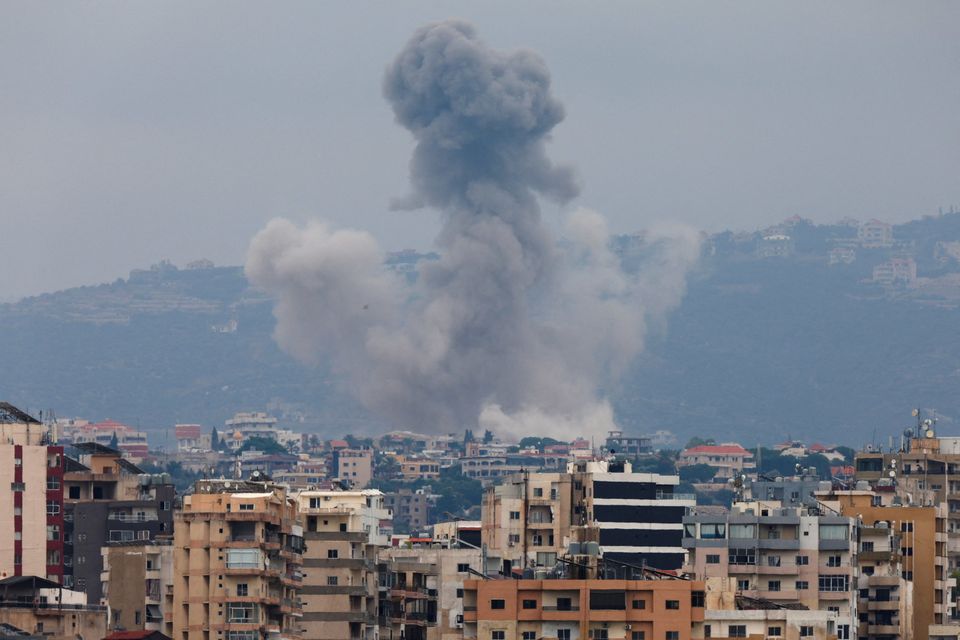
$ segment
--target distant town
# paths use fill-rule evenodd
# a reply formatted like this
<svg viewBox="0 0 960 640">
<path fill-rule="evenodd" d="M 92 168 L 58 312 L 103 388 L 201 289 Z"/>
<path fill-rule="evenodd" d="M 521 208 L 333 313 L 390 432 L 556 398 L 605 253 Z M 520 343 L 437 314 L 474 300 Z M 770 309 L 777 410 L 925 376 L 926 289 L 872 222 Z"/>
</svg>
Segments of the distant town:
<svg viewBox="0 0 960 640">
<path fill-rule="evenodd" d="M 644 435 L 612 431 L 600 442 L 579 438 L 567 442 L 531 435 L 510 443 L 489 432 L 427 435 L 395 430 L 378 438 L 323 439 L 286 428 L 266 412 L 239 413 L 221 425 L 177 424 L 175 451 L 151 449 L 143 432 L 115 421 L 41 420 L 8 403 L 0 403 L 0 508 L 12 515 L 0 531 L 0 626 L 3 638 L 183 639 L 195 633 L 232 640 L 333 638 L 429 640 L 720 638 L 954 638 L 959 632 L 956 583 L 960 561 L 960 437 L 938 435 L 936 415 L 917 409 L 887 446 L 850 447 L 790 440 L 765 449 L 695 437 L 682 444 L 667 430 Z"/>
</svg>

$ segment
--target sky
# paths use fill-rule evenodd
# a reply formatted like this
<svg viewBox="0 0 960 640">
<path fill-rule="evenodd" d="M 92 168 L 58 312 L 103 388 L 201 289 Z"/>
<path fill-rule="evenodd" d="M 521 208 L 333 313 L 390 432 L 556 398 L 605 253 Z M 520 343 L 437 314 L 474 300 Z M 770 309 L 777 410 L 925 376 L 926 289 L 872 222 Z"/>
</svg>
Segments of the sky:
<svg viewBox="0 0 960 640">
<path fill-rule="evenodd" d="M 389 201 L 408 192 L 408 164 L 414 139 L 396 123 L 382 93 L 383 72 L 419 25 L 452 17 L 472 21 L 488 44 L 501 49 L 531 48 L 545 59 L 566 112 L 548 151 L 554 160 L 575 165 L 583 192 L 568 208 L 585 206 L 604 213 L 613 232 L 631 232 L 665 221 L 680 221 L 708 231 L 759 228 L 796 214 L 824 223 L 846 216 L 902 221 L 960 204 L 960 3 L 952 2 L 669 2 L 283 2 L 194 2 L 2 3 L 0 13 L 0 301 L 114 279 L 165 258 L 181 265 L 199 258 L 239 266 L 254 235 L 276 216 L 368 230 L 388 249 L 430 249 L 439 225 L 435 211 L 391 211 Z M 564 210 L 545 205 L 546 220 L 559 226 Z"/>
</svg>

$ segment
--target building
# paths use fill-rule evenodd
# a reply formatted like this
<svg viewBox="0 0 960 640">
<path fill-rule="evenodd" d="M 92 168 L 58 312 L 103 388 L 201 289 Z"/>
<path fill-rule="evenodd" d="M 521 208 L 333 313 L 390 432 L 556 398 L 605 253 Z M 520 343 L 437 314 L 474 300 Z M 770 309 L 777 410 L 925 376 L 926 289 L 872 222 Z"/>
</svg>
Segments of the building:
<svg viewBox="0 0 960 640">
<path fill-rule="evenodd" d="M 943 505 L 915 506 L 883 504 L 883 496 L 872 491 L 850 490 L 818 494 L 818 498 L 826 505 L 849 517 L 858 518 L 862 525 L 881 528 L 885 526 L 898 532 L 902 567 L 901 574 L 912 586 L 912 628 L 900 629 L 900 635 L 917 640 L 927 640 L 929 626 L 949 623 L 955 609 L 950 595 L 952 581 L 947 570 L 947 519 Z M 880 623 L 875 635 L 886 635 L 900 624 L 895 624 L 892 605 L 886 604 L 886 609 L 874 605 L 874 610 L 890 612 L 891 624 Z M 877 597 L 876 602 L 890 602 Z M 869 625 L 869 618 L 864 621 Z"/>
<path fill-rule="evenodd" d="M 557 563 L 557 557 L 565 554 L 571 542 L 572 478 L 570 473 L 525 472 L 507 477 L 499 484 L 486 487 L 483 498 L 481 534 L 482 542 L 490 552 L 502 559 L 501 573 L 507 577 L 528 567 L 551 568 Z"/>
<path fill-rule="evenodd" d="M 403 480 L 407 482 L 411 482 L 419 480 L 430 480 L 439 478 L 440 472 L 440 465 L 438 461 L 429 458 L 415 457 L 397 456 L 396 460 L 399 465 Z"/>
<path fill-rule="evenodd" d="M 196 483 L 193 494 L 183 497 L 183 509 L 177 516 L 174 545 L 173 640 L 268 640 L 300 637 L 303 531 L 298 519 L 297 506 L 282 487 L 261 481 L 201 480 Z"/>
<path fill-rule="evenodd" d="M 526 471 L 539 471 L 544 472 L 565 470 L 572 456 L 568 454 L 543 454 L 530 453 L 526 454 L 513 454 L 498 456 L 463 457 L 459 461 L 462 475 L 479 480 L 486 486 L 504 477 Z"/>
<path fill-rule="evenodd" d="M 75 445 L 80 461 L 67 457 L 64 462 L 64 585 L 88 594 L 88 603 L 95 604 L 101 601 L 102 548 L 111 542 L 149 541 L 161 536 L 171 536 L 173 529 L 173 505 L 175 489 L 168 476 L 161 474 L 147 474 L 115 450 L 91 442 Z"/>
<path fill-rule="evenodd" d="M 566 640 L 599 640 L 620 638 L 634 640 L 686 640 L 693 637 L 692 632 L 695 625 L 704 621 L 704 587 L 703 582 L 673 579 L 651 580 L 471 580 L 464 581 L 464 624 L 463 637 L 490 640 L 555 638 Z"/>
<path fill-rule="evenodd" d="M 393 513 L 394 526 L 401 531 L 424 531 L 431 522 L 430 515 L 431 504 L 429 495 L 422 490 L 413 490 L 404 488 L 385 494 L 384 501 L 385 506 Z"/>
<path fill-rule="evenodd" d="M 786 257 L 792 255 L 794 248 L 794 243 L 791 236 L 783 234 L 772 234 L 763 236 L 758 240 L 757 247 L 757 254 L 759 258 Z"/>
<path fill-rule="evenodd" d="M 719 445 L 700 445 L 685 449 L 679 455 L 677 466 L 706 465 L 716 468 L 715 478 L 720 480 L 725 481 L 743 473 L 755 473 L 756 467 L 753 454 L 736 443 L 724 443 Z"/>
<path fill-rule="evenodd" d="M 388 548 L 381 551 L 378 559 L 380 614 L 380 640 L 399 639 L 403 630 L 405 639 L 410 637 L 411 626 L 432 640 L 460 640 L 463 636 L 463 594 L 465 581 L 486 573 L 483 552 L 478 548 L 445 548 L 429 543 L 397 548 Z"/>
<path fill-rule="evenodd" d="M 917 280 L 917 265 L 913 258 L 908 257 L 906 258 L 894 258 L 873 267 L 872 274 L 873 281 L 885 286 L 913 286 Z"/>
<path fill-rule="evenodd" d="M 634 574 L 637 567 L 650 567 L 666 570 L 681 569 L 685 555 L 683 544 L 683 515 L 696 504 L 694 495 L 674 493 L 679 481 L 679 476 L 633 472 L 629 462 L 599 461 L 578 461 L 569 465 L 568 470 L 571 475 L 571 525 L 580 529 L 578 535 L 580 542 L 598 542 L 604 560 L 623 564 L 627 576 Z"/>
<path fill-rule="evenodd" d="M 249 413 L 241 412 L 236 414 L 225 422 L 225 431 L 223 435 L 223 439 L 231 449 L 239 449 L 249 438 L 259 438 L 273 440 L 277 440 L 276 419 L 263 412 L 255 412 Z"/>
<path fill-rule="evenodd" d="M 830 249 L 828 261 L 829 265 L 846 264 L 851 264 L 855 262 L 856 258 L 856 252 L 854 248 L 847 246 L 838 246 Z"/>
<path fill-rule="evenodd" d="M 177 424 L 174 428 L 177 445 L 177 450 L 181 452 L 198 450 L 207 451 L 211 449 L 211 444 L 212 434 L 208 433 L 204 434 L 201 424 Z"/>
<path fill-rule="evenodd" d="M 64 570 L 63 530 L 64 526 L 63 501 L 63 447 L 52 445 L 47 430 L 38 420 L 7 403 L 0 403 L 0 512 L 6 516 L 0 520 L 0 578 L 15 576 L 41 576 L 55 582 L 62 582 Z"/>
<path fill-rule="evenodd" d="M 390 519 L 390 513 L 384 506 L 383 494 L 378 490 L 369 489 L 361 491 L 301 491 L 295 498 L 303 521 L 306 549 L 303 560 L 304 574 L 302 592 L 304 612 L 301 624 L 305 638 L 333 638 L 373 640 L 376 636 L 377 590 L 376 560 L 378 547 L 386 546 L 388 539 L 382 524 Z"/>
<path fill-rule="evenodd" d="M 913 583 L 905 577 L 901 551 L 901 533 L 884 520 L 870 524 L 863 522 L 860 527 L 859 553 L 857 557 L 860 573 L 857 584 L 859 619 L 859 638 L 883 637 L 893 640 L 904 640 L 910 637 L 913 629 Z"/>
<path fill-rule="evenodd" d="M 92 423 L 82 420 L 76 420 L 63 423 L 61 443 L 77 445 L 82 444 L 94 444 L 109 448 L 114 446 L 128 458 L 134 461 L 140 461 L 148 456 L 148 440 L 146 432 L 136 430 L 117 421 L 108 419 L 97 423 Z"/>
<path fill-rule="evenodd" d="M 893 246 L 894 238 L 892 225 L 883 222 L 872 218 L 871 220 L 861 224 L 858 228 L 858 240 L 861 246 L 865 248 L 888 248 Z"/>
<path fill-rule="evenodd" d="M 373 451 L 369 449 L 340 449 L 333 452 L 333 467 L 335 471 L 335 477 L 340 480 L 349 482 L 352 489 L 363 489 L 367 487 L 372 479 L 373 462 Z"/>
<path fill-rule="evenodd" d="M 454 520 L 436 523 L 432 526 L 432 540 L 446 547 L 481 548 L 482 542 L 482 521 Z"/>
<path fill-rule="evenodd" d="M 22 575 L 8 577 L 0 580 L 0 628 L 15 629 L 42 637 L 46 640 L 58 640 L 101 639 L 107 634 L 108 612 L 105 606 L 87 604 L 85 594 L 63 588 L 59 583 L 39 577 Z"/>
<path fill-rule="evenodd" d="M 612 455 L 620 455 L 628 457 L 635 457 L 648 454 L 653 451 L 651 440 L 650 436 L 624 436 L 623 432 L 618 430 L 609 431 L 605 443 L 605 449 Z"/>
<path fill-rule="evenodd" d="M 172 637 L 174 566 L 172 538 L 147 541 L 109 543 L 102 551 L 101 591 L 103 596 L 103 603 L 109 607 L 111 614 L 111 628 L 129 631 L 141 631 L 161 633 L 168 637 Z"/>
<path fill-rule="evenodd" d="M 837 636 L 846 640 L 856 632 L 857 608 L 856 587 L 858 574 L 854 562 L 857 552 L 858 527 L 856 518 L 825 511 L 814 511 L 801 507 L 783 507 L 777 502 L 734 503 L 730 513 L 694 513 L 683 518 L 684 535 L 683 546 L 690 551 L 686 570 L 698 579 L 735 578 L 737 593 L 783 605 L 798 603 L 812 610 L 835 611 L 838 615 Z"/>
</svg>

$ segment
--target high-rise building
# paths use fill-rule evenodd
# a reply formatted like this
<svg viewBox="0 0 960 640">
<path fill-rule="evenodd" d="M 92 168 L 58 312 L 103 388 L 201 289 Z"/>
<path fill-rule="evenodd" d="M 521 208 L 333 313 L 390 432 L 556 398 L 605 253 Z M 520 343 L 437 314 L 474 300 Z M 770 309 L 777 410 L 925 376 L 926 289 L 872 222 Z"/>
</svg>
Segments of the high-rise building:
<svg viewBox="0 0 960 640">
<path fill-rule="evenodd" d="M 160 632 L 172 638 L 173 568 L 173 551 L 172 538 L 148 541 L 120 542 L 111 543 L 102 550 L 103 559 L 102 586 L 103 601 L 111 610 L 112 628 L 130 631 L 142 630 Z"/>
<path fill-rule="evenodd" d="M 47 429 L 35 418 L 7 403 L 0 403 L 0 514 L 4 514 L 0 521 L 0 579 L 15 576 L 38 576 L 59 583 L 63 581 L 64 565 L 63 533 L 64 529 L 63 496 L 63 448 L 51 444 Z"/>
<path fill-rule="evenodd" d="M 193 494 L 184 497 L 182 510 L 177 516 L 174 544 L 173 640 L 281 640 L 300 637 L 303 535 L 295 502 L 282 487 L 261 481 L 201 480 L 196 483 Z"/>
<path fill-rule="evenodd" d="M 295 496 L 303 523 L 306 548 L 303 560 L 303 578 L 302 595 L 304 610 L 301 625 L 305 639 L 337 638 L 361 640 L 373 640 L 376 636 L 377 584 L 376 562 L 377 549 L 389 543 L 384 531 L 389 529 L 390 512 L 383 506 L 384 495 L 378 490 L 369 489 L 361 491 L 302 491 Z"/>
<path fill-rule="evenodd" d="M 111 542 L 149 541 L 172 535 L 175 488 L 168 476 L 161 474 L 147 474 L 115 450 L 95 443 L 75 444 L 80 460 L 66 457 L 63 480 L 64 510 L 64 526 L 65 585 L 87 594 L 90 605 L 101 601 L 102 548 Z"/>
</svg>

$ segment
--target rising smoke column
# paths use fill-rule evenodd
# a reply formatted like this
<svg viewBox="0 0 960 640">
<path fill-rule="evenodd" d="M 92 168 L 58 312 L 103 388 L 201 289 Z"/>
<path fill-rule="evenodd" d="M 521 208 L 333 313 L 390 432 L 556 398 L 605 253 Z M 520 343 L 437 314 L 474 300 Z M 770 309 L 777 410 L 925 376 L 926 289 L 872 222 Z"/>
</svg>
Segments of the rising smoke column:
<svg viewBox="0 0 960 640">
<path fill-rule="evenodd" d="M 541 58 L 529 52 L 499 53 L 480 42 L 469 24 L 451 21 L 420 28 L 386 72 L 383 89 L 399 123 L 410 131 L 417 143 L 410 164 L 411 193 L 394 204 L 401 209 L 431 207 L 442 212 L 443 226 L 436 242 L 441 259 L 423 263 L 411 290 L 381 267 L 383 256 L 368 233 L 330 230 L 318 223 L 301 230 L 284 221 L 273 221 L 252 241 L 247 263 L 248 278 L 276 298 L 277 340 L 287 351 L 308 362 L 328 358 L 363 402 L 400 427 L 444 431 L 481 425 L 513 430 L 535 425 L 544 433 L 575 433 L 612 426 L 612 410 L 598 395 L 598 386 L 614 377 L 642 348 L 648 320 L 675 307 L 683 292 L 683 276 L 697 253 L 688 238 L 665 240 L 667 249 L 642 277 L 627 277 L 609 250 L 606 228 L 600 215 L 579 210 L 569 218 L 571 241 L 562 251 L 542 222 L 537 196 L 565 203 L 578 193 L 572 170 L 552 164 L 544 149 L 551 130 L 565 117 L 562 106 L 550 91 L 550 76 Z M 663 272 L 676 268 L 680 284 Z M 663 290 L 649 284 L 667 281 Z"/>
</svg>

